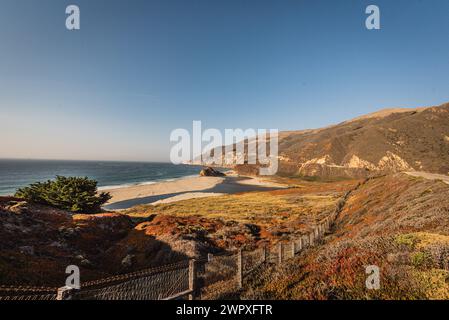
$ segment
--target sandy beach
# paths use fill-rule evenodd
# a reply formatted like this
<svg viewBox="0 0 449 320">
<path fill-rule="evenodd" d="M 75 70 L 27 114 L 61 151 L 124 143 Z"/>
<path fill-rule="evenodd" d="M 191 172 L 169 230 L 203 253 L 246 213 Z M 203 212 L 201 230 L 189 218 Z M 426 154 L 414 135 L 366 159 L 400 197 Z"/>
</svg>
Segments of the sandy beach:
<svg viewBox="0 0 449 320">
<path fill-rule="evenodd" d="M 145 184 L 109 189 L 103 189 L 102 191 L 111 193 L 112 198 L 108 203 L 108 204 L 136 198 L 141 198 L 151 196 L 176 193 L 198 191 L 204 190 L 212 188 L 224 180 L 222 177 L 188 177 L 190 178 L 179 179 L 171 181 L 164 181 L 151 184 Z"/>
<path fill-rule="evenodd" d="M 201 197 L 219 196 L 225 194 L 229 194 L 242 192 L 272 190 L 285 187 L 259 178 L 245 177 L 241 177 L 231 174 L 230 176 L 222 177 L 190 177 L 171 181 L 167 181 L 150 184 L 137 185 L 119 188 L 107 189 L 100 190 L 111 193 L 112 199 L 103 207 L 108 210 L 113 210 L 126 209 L 135 205 L 146 204 L 155 204 L 172 202 Z"/>
</svg>

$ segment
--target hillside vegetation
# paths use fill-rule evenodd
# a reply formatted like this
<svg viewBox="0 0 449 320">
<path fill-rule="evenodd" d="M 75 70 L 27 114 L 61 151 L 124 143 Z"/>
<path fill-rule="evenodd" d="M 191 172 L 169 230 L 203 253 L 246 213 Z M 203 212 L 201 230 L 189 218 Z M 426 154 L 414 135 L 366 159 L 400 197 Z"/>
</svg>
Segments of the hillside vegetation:
<svg viewBox="0 0 449 320">
<path fill-rule="evenodd" d="M 449 186 L 443 182 L 426 180 L 407 176 L 403 174 L 396 174 L 371 180 L 353 192 L 349 198 L 332 231 L 318 247 L 307 251 L 280 267 L 274 266 L 262 270 L 248 280 L 248 289 L 241 294 L 240 298 L 297 299 L 449 299 L 449 201 Z M 381 290 L 367 290 L 365 284 L 366 279 L 365 268 L 369 265 L 378 265 L 381 273 Z"/>
<path fill-rule="evenodd" d="M 124 273 L 195 257 L 203 257 L 209 252 L 218 253 L 239 248 L 253 249 L 264 244 L 273 245 L 279 241 L 307 232 L 318 220 L 323 218 L 333 210 L 340 196 L 355 185 L 357 181 L 336 182 L 332 183 L 302 182 L 296 179 L 295 188 L 268 192 L 256 192 L 218 197 L 188 200 L 168 204 L 140 206 L 121 213 L 87 214 L 72 214 L 66 211 L 14 198 L 0 197 L 0 284 L 58 285 L 64 282 L 66 266 L 72 264 L 80 266 L 84 281 L 119 273 Z"/>
</svg>

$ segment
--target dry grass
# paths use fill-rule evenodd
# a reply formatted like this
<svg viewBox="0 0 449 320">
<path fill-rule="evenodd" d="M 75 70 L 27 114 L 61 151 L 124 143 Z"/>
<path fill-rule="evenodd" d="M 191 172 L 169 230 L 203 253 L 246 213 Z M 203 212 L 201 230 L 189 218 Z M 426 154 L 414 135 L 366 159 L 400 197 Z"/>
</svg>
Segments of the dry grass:
<svg viewBox="0 0 449 320">
<path fill-rule="evenodd" d="M 287 183 L 294 188 L 267 192 L 253 192 L 209 198 L 203 198 L 191 199 L 167 204 L 138 206 L 123 212 L 132 217 L 147 217 L 153 215 L 168 215 L 181 217 L 198 216 L 226 221 L 235 221 L 241 223 L 250 223 L 265 227 L 299 221 L 303 224 L 314 223 L 328 215 L 334 208 L 342 194 L 353 187 L 358 181 L 335 182 L 331 183 L 305 182 L 298 179 L 288 179 L 278 178 L 283 183 Z"/>
<path fill-rule="evenodd" d="M 315 219 L 320 219 L 334 208 L 339 196 L 337 195 L 320 196 L 316 195 L 312 196 L 295 195 L 275 196 L 261 192 L 238 195 L 232 195 L 214 198 L 215 199 L 197 199 L 190 201 L 184 201 L 173 204 L 155 206 L 154 210 L 159 214 L 166 214 L 178 216 L 185 216 L 200 215 L 209 218 L 228 220 L 233 220 L 242 223 L 256 223 L 260 225 L 269 225 L 284 222 L 287 220 L 301 218 L 305 217 Z"/>
</svg>

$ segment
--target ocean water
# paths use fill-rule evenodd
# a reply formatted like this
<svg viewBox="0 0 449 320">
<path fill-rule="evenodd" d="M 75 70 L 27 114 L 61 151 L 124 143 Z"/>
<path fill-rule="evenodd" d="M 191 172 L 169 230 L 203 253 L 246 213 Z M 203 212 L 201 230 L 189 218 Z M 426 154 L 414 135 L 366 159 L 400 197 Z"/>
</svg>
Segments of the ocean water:
<svg viewBox="0 0 449 320">
<path fill-rule="evenodd" d="M 149 184 L 163 181 L 167 181 L 192 176 L 198 176 L 201 166 L 179 165 L 175 165 L 168 163 L 123 162 L 107 161 L 71 161 L 49 160 L 12 160 L 0 159 L 0 195 L 9 195 L 14 194 L 17 189 L 39 181 L 41 182 L 55 178 L 56 175 L 86 177 L 97 180 L 100 189 L 107 187 L 120 187 L 138 184 Z"/>
</svg>

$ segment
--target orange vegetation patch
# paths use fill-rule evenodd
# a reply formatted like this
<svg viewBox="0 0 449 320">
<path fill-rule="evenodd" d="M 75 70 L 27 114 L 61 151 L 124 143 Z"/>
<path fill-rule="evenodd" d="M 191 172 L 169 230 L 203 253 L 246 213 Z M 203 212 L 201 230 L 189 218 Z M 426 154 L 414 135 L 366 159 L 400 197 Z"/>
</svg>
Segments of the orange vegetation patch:
<svg viewBox="0 0 449 320">
<path fill-rule="evenodd" d="M 123 216 L 122 214 L 114 213 L 103 213 L 99 214 L 77 214 L 73 215 L 73 220 L 77 221 L 88 220 L 97 220 L 111 218 L 123 218 Z"/>
</svg>

